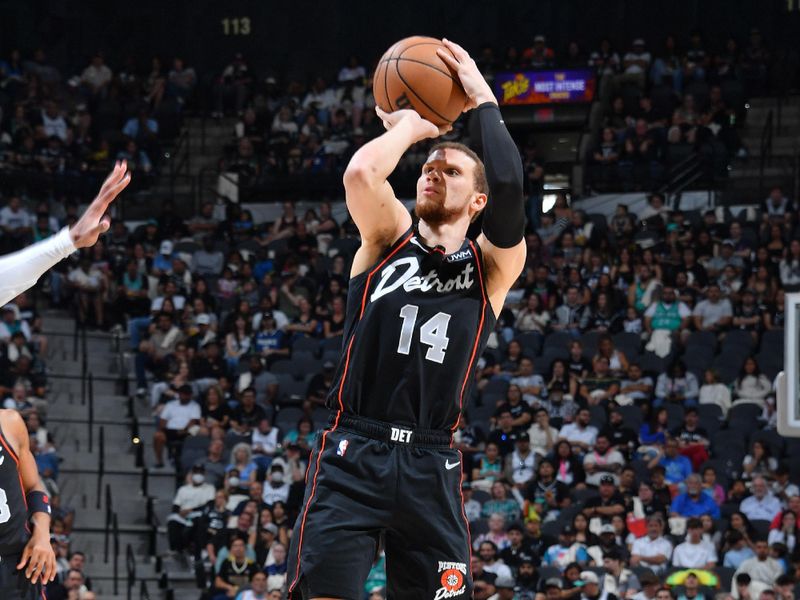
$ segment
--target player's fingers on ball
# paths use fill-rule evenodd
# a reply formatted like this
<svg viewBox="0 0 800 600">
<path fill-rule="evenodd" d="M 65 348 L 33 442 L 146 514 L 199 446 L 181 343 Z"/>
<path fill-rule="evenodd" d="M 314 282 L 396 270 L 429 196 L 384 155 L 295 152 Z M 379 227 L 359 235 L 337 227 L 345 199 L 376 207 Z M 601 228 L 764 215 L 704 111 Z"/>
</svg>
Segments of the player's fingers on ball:
<svg viewBox="0 0 800 600">
<path fill-rule="evenodd" d="M 449 40 L 444 40 L 444 42 L 456 56 L 460 61 L 464 59 L 469 58 L 469 55 L 464 48 L 457 43 Z"/>
<path fill-rule="evenodd" d="M 436 52 L 440 59 L 442 59 L 447 65 L 457 71 L 460 63 L 449 53 L 443 49 L 439 48 Z"/>
</svg>

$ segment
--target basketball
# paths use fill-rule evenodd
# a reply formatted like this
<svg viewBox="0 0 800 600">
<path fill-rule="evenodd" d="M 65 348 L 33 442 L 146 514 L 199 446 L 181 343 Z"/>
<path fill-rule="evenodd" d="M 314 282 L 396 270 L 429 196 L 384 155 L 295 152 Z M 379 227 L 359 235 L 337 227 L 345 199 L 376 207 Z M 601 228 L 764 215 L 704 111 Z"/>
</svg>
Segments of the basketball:
<svg viewBox="0 0 800 600">
<path fill-rule="evenodd" d="M 436 37 L 412 36 L 395 43 L 381 58 L 377 66 L 373 80 L 373 92 L 377 105 L 387 113 L 402 109 L 412 108 L 425 119 L 439 126 L 453 123 L 463 111 L 467 98 L 456 73 L 436 54 L 439 47 L 451 52 Z"/>
</svg>

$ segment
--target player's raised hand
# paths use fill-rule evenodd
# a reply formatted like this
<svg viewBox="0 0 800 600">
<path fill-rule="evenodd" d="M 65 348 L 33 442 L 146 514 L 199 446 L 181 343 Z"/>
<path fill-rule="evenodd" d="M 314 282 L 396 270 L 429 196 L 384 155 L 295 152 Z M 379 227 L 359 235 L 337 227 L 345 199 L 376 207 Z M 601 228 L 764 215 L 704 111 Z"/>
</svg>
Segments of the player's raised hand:
<svg viewBox="0 0 800 600">
<path fill-rule="evenodd" d="M 88 247 L 94 245 L 100 235 L 108 230 L 110 226 L 110 218 L 105 214 L 109 205 L 122 191 L 130 183 L 131 174 L 127 171 L 127 161 L 117 161 L 114 168 L 103 184 L 100 191 L 81 217 L 73 226 L 69 232 L 76 248 Z"/>
<path fill-rule="evenodd" d="M 444 38 L 442 42 L 449 52 L 441 48 L 437 49 L 437 54 L 451 69 L 457 73 L 468 98 L 464 112 L 472 109 L 486 102 L 498 103 L 495 96 L 473 59 L 460 45 Z"/>
<path fill-rule="evenodd" d="M 410 125 L 417 141 L 429 138 L 434 138 L 444 134 L 453 129 L 450 124 L 439 126 L 423 118 L 415 111 L 411 109 L 403 109 L 388 113 L 376 106 L 375 110 L 378 116 L 382 121 L 385 129 L 390 130 L 402 121 L 406 120 Z"/>
<path fill-rule="evenodd" d="M 57 573 L 56 558 L 48 535 L 37 535 L 34 530 L 34 533 L 23 550 L 20 560 L 16 568 L 19 570 L 25 568 L 25 576 L 34 584 L 38 582 L 46 584 L 54 580 Z"/>
</svg>

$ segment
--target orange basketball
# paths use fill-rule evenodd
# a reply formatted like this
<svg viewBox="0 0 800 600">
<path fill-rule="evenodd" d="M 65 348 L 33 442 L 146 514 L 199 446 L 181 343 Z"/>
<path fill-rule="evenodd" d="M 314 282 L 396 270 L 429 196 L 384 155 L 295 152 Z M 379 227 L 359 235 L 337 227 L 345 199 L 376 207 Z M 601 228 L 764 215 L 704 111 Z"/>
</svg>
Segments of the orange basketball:
<svg viewBox="0 0 800 600">
<path fill-rule="evenodd" d="M 440 40 L 431 37 L 413 36 L 397 42 L 380 58 L 373 80 L 373 92 L 377 105 L 386 112 L 408 108 L 412 108 L 424 118 L 439 126 L 453 123 L 463 111 L 467 98 L 456 73 L 437 55 L 437 49 L 442 48 L 450 52 Z"/>
</svg>

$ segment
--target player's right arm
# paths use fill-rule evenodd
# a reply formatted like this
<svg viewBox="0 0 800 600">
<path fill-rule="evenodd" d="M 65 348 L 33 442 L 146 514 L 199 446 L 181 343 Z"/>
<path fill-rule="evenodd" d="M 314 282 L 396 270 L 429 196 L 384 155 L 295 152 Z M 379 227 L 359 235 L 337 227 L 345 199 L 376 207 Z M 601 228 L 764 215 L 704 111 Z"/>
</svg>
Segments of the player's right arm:
<svg viewBox="0 0 800 600">
<path fill-rule="evenodd" d="M 114 169 L 105 181 L 98 195 L 80 218 L 70 229 L 64 228 L 60 233 L 20 251 L 0 258 L 0 305 L 3 305 L 34 285 L 45 272 L 77 249 L 94 245 L 101 234 L 108 230 L 111 221 L 104 215 L 109 205 L 128 184 L 130 180 L 126 162 L 117 162 Z"/>
<path fill-rule="evenodd" d="M 348 210 L 361 235 L 362 245 L 355 257 L 351 273 L 352 277 L 365 270 L 377 260 L 383 250 L 394 242 L 411 224 L 411 217 L 401 202 L 397 199 L 391 186 L 387 180 L 408 148 L 418 141 L 438 136 L 445 132 L 432 123 L 423 119 L 414 110 L 403 110 L 387 113 L 376 107 L 378 114 L 387 130 L 384 134 L 366 144 L 355 153 L 347 167 L 343 179 Z"/>
</svg>

